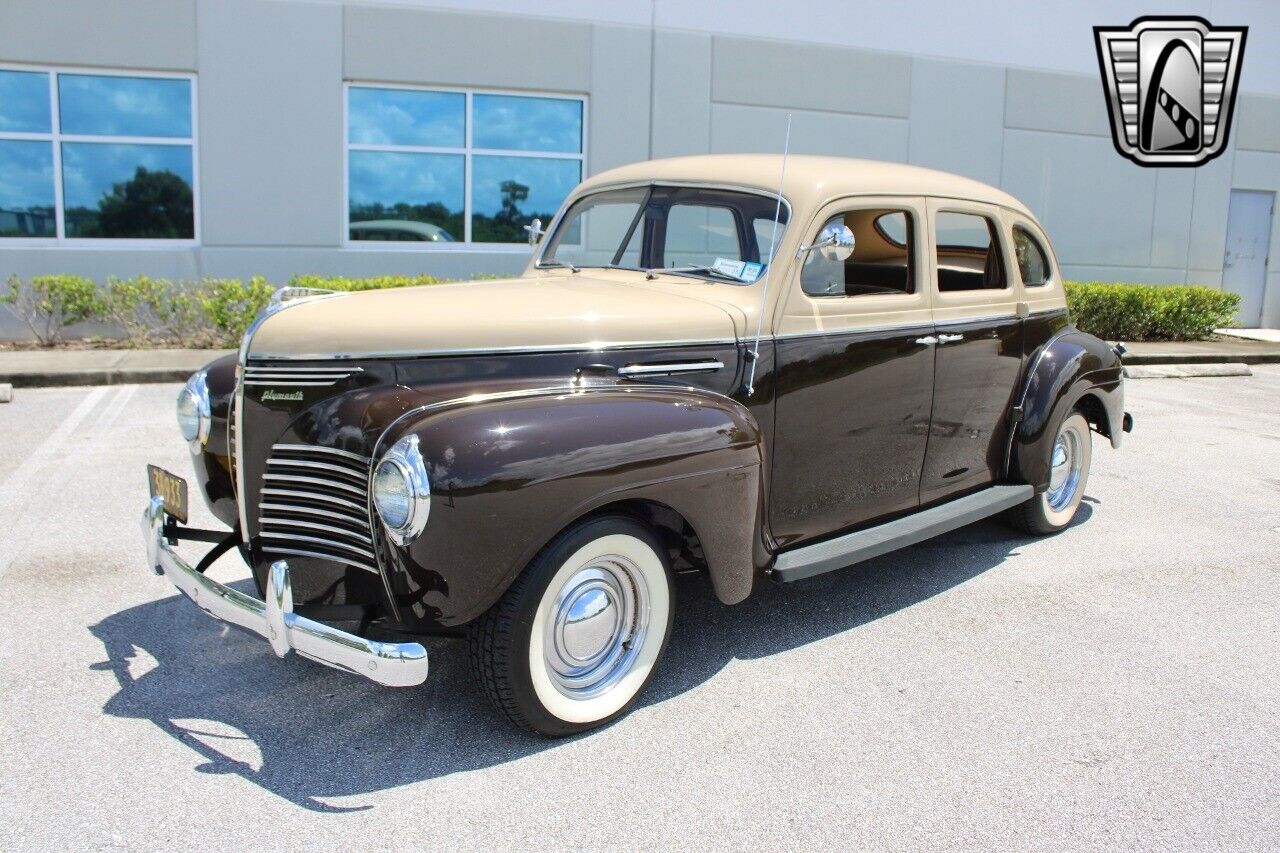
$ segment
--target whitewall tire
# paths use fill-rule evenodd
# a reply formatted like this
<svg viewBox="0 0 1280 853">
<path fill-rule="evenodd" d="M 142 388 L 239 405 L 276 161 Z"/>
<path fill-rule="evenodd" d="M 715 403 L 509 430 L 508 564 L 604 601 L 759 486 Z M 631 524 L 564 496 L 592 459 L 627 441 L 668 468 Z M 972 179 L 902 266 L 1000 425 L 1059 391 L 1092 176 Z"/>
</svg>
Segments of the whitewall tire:
<svg viewBox="0 0 1280 853">
<path fill-rule="evenodd" d="M 1060 423 L 1049 451 L 1050 480 L 1047 489 L 1011 511 L 1011 518 L 1015 525 L 1027 532 L 1039 535 L 1055 533 L 1067 527 L 1074 518 L 1083 497 L 1091 465 L 1091 433 L 1088 421 L 1079 410 L 1073 410 Z"/>
<path fill-rule="evenodd" d="M 547 736 L 563 736 L 604 724 L 625 712 L 648 684 L 669 638 L 673 614 L 673 590 L 667 557 L 650 530 L 640 522 L 627 516 L 605 516 L 585 520 L 561 534 L 532 561 L 500 601 L 473 625 L 470 634 L 472 667 L 493 704 L 517 725 Z"/>
</svg>

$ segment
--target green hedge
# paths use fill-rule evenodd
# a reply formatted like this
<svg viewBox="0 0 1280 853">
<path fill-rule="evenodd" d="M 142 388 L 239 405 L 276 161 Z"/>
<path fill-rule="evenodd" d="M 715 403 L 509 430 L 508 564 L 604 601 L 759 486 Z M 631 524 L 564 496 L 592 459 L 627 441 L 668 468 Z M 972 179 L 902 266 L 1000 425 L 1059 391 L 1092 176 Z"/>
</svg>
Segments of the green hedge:
<svg viewBox="0 0 1280 853">
<path fill-rule="evenodd" d="M 101 288 L 88 278 L 66 275 L 46 275 L 23 281 L 11 276 L 6 294 L 0 295 L 0 304 L 8 304 L 27 324 L 41 345 L 50 346 L 62 342 L 66 326 L 85 321 L 113 321 L 125 331 L 125 345 L 140 347 L 169 344 L 190 347 L 234 347 L 256 315 L 265 307 L 276 287 L 261 276 L 248 279 L 208 278 L 193 282 L 139 276 L 130 278 L 109 277 Z M 355 291 L 436 284 L 443 280 L 428 276 L 386 276 L 359 278 L 294 275 L 289 286 Z"/>
<path fill-rule="evenodd" d="M 1215 329 L 1231 325 L 1240 301 L 1238 294 L 1201 286 L 1145 285 L 1124 283 L 1066 282 L 1066 294 L 1072 320 L 1077 327 L 1106 340 L 1119 341 L 1182 341 L 1206 339 Z"/>
<path fill-rule="evenodd" d="M 65 328 L 80 321 L 112 320 L 125 331 L 127 346 L 170 344 L 191 347 L 234 347 L 251 321 L 265 305 L 276 288 L 264 278 L 236 279 L 206 278 L 193 283 L 140 276 L 129 278 L 109 277 L 103 287 L 81 276 L 45 275 L 25 281 L 10 277 L 8 292 L 0 296 L 0 304 L 10 304 L 44 346 L 61 342 Z M 1239 304 L 1239 295 L 1205 287 L 1066 282 L 1067 298 L 1073 321 L 1080 328 L 1107 340 L 1193 340 L 1207 338 L 1213 330 L 1230 324 Z M 361 278 L 296 275 L 289 280 L 290 286 L 352 291 L 436 284 L 443 280 L 428 276 L 384 276 Z"/>
</svg>

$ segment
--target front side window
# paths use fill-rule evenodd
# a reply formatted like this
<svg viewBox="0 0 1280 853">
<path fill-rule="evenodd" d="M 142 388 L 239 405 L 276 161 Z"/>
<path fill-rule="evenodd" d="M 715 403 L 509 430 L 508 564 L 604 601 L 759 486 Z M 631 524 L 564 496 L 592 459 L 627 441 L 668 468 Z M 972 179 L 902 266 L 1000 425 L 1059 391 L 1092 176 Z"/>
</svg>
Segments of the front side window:
<svg viewBox="0 0 1280 853">
<path fill-rule="evenodd" d="M 915 289 L 913 262 L 912 214 L 907 210 L 873 208 L 849 211 L 835 216 L 823 225 L 843 224 L 852 230 L 855 241 L 853 253 L 844 261 L 825 257 L 821 251 L 810 251 L 806 255 L 801 272 L 802 291 L 812 296 L 852 296 L 914 293 Z"/>
<path fill-rule="evenodd" d="M 42 70 L 0 69 L 0 238 L 190 240 L 195 238 L 193 90 L 191 78 L 87 74 Z"/>
<path fill-rule="evenodd" d="M 585 107 L 583 99 L 350 85 L 347 89 L 348 240 L 355 241 L 388 241 L 437 245 L 451 243 L 524 244 L 529 237 L 524 227 L 537 217 L 547 223 L 582 176 L 584 155 Z"/>
<path fill-rule="evenodd" d="M 1012 232 L 1014 248 L 1021 279 L 1025 286 L 1041 286 L 1047 284 L 1049 279 L 1049 265 L 1046 254 L 1036 239 L 1024 228 L 1015 225 Z"/>
<path fill-rule="evenodd" d="M 640 270 L 657 270 L 708 280 L 749 283 L 759 278 L 768 262 L 777 201 L 776 197 L 733 190 L 655 185 L 602 191 L 576 200 L 554 232 L 546 238 L 546 247 L 539 260 L 539 266 L 613 267 Z M 788 209 L 784 204 L 779 215 L 777 238 L 780 242 L 788 220 Z"/>
<path fill-rule="evenodd" d="M 1007 286 L 994 223 L 986 217 L 976 214 L 942 211 L 935 217 L 936 261 L 939 292 L 1003 289 Z"/>
</svg>

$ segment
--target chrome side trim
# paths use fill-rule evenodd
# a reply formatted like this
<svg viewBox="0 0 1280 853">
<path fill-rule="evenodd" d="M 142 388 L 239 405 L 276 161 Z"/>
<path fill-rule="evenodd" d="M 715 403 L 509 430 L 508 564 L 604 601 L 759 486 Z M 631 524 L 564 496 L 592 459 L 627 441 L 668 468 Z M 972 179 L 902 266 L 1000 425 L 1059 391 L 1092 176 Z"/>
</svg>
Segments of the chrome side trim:
<svg viewBox="0 0 1280 853">
<path fill-rule="evenodd" d="M 342 360 L 364 359 L 371 360 L 426 357 L 595 352 L 617 351 L 621 350 L 694 346 L 737 345 L 737 338 L 716 338 L 712 339 L 655 340 L 616 342 L 586 342 L 570 344 L 425 350 L 374 351 L 341 353 L 309 353 L 301 354 L 256 352 L 253 356 L 254 360 L 291 361 Z"/>
<path fill-rule="evenodd" d="M 162 498 L 152 498 L 144 512 L 141 521 L 149 568 L 170 580 L 177 589 L 208 614 L 221 621 L 242 628 L 267 640 L 277 656 L 283 657 L 291 651 L 328 666 L 362 676 L 382 685 L 402 687 L 415 686 L 425 681 L 429 671 L 427 650 L 419 642 L 393 643 L 376 641 L 343 631 L 294 613 L 289 566 L 284 560 L 273 562 L 267 574 L 265 600 L 259 600 L 215 581 L 198 572 L 175 553 L 163 535 L 164 514 Z"/>
<path fill-rule="evenodd" d="M 903 324 L 880 324 L 867 326 L 835 329 L 811 330 L 796 332 L 781 333 L 773 336 L 775 340 L 784 340 L 813 337 L 851 336 L 857 335 L 896 331 L 900 331 L 906 334 L 922 330 L 933 330 L 935 325 L 932 321 Z"/>
<path fill-rule="evenodd" d="M 696 362 L 640 363 L 623 366 L 617 371 L 620 376 L 648 376 L 669 375 L 687 373 L 711 372 L 723 369 L 724 363 L 715 359 Z"/>
<path fill-rule="evenodd" d="M 1010 314 L 988 315 L 978 317 L 954 318 L 950 318 L 935 320 L 934 326 L 941 328 L 988 323 L 993 322 L 1023 319 L 1012 313 Z"/>
</svg>

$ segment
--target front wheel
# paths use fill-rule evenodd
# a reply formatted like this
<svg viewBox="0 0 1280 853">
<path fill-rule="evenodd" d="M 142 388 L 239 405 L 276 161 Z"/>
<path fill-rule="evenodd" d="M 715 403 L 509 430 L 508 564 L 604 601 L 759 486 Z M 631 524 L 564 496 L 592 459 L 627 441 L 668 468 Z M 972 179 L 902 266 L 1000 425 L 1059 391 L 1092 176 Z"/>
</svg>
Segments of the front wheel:
<svg viewBox="0 0 1280 853">
<path fill-rule="evenodd" d="M 1088 422 L 1080 411 L 1074 409 L 1060 424 L 1054 442 L 1050 448 L 1050 480 L 1046 490 L 1025 503 L 1010 510 L 1010 520 L 1019 528 L 1029 533 L 1043 535 L 1055 533 L 1065 528 L 1073 519 L 1083 496 L 1091 464 L 1091 434 Z"/>
<path fill-rule="evenodd" d="M 473 671 L 495 707 L 518 726 L 546 736 L 564 736 L 602 725 L 624 713 L 649 682 L 669 637 L 673 615 L 673 589 L 667 557 L 646 525 L 626 516 L 606 516 L 585 520 L 565 531 L 540 552 L 494 607 L 470 627 L 470 648 Z"/>
</svg>

